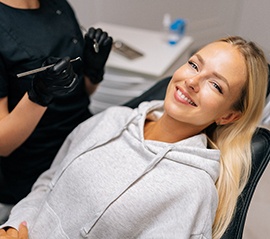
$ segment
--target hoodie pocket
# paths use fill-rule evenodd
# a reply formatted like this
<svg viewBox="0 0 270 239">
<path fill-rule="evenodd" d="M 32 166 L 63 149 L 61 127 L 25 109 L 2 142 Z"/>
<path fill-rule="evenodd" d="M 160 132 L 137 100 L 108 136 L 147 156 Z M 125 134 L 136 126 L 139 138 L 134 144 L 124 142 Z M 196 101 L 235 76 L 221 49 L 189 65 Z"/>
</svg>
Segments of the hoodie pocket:
<svg viewBox="0 0 270 239">
<path fill-rule="evenodd" d="M 59 218 L 47 203 L 46 203 L 38 216 L 38 219 L 30 230 L 31 239 L 70 239 L 66 234 L 63 229 Z"/>
</svg>

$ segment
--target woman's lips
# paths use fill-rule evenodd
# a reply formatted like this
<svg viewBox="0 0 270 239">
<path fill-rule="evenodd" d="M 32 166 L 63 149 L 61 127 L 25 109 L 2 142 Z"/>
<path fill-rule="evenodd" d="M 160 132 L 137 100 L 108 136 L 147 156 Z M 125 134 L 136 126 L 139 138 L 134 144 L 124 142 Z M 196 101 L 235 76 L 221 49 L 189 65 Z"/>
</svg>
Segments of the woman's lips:
<svg viewBox="0 0 270 239">
<path fill-rule="evenodd" d="M 184 101 L 193 106 L 197 107 L 197 106 L 193 101 L 193 100 L 188 97 L 178 88 L 176 90 L 178 97 L 182 99 Z"/>
</svg>

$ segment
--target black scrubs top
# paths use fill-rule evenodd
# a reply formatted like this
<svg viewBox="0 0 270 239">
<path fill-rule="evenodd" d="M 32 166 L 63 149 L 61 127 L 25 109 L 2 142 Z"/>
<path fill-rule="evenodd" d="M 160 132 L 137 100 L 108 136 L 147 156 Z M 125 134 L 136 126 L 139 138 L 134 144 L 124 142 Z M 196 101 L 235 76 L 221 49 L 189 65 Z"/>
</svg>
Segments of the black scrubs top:
<svg viewBox="0 0 270 239">
<path fill-rule="evenodd" d="M 11 111 L 17 104 L 31 85 L 33 75 L 17 79 L 16 74 L 40 67 L 46 58 L 50 56 L 59 57 L 69 56 L 71 58 L 82 57 L 83 44 L 83 38 L 77 21 L 73 11 L 65 0 L 40 0 L 41 5 L 39 9 L 31 10 L 16 9 L 0 3 L 0 98 L 8 96 L 9 110 Z M 4 179 L 0 183 L 0 203 L 8 203 L 13 204 L 17 202 L 28 194 L 37 177 L 51 165 L 52 161 L 67 135 L 81 122 L 91 116 L 88 106 L 89 104 L 89 98 L 85 90 L 81 62 L 72 63 L 75 71 L 79 77 L 79 84 L 76 90 L 70 95 L 55 99 L 50 105 L 33 133 L 23 144 L 8 157 L 2 157 L 0 161 L 0 168 Z"/>
</svg>

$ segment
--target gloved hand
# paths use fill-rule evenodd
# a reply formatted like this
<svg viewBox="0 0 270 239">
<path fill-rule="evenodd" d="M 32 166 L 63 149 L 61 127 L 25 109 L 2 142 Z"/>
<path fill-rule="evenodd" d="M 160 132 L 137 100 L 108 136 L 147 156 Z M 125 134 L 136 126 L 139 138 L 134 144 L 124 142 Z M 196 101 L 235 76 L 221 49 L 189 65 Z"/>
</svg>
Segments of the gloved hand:
<svg viewBox="0 0 270 239">
<path fill-rule="evenodd" d="M 85 44 L 83 53 L 84 71 L 85 74 L 90 80 L 93 84 L 97 84 L 101 82 L 103 79 L 104 71 L 104 67 L 110 53 L 112 46 L 113 41 L 112 37 L 108 36 L 108 33 L 101 30 L 100 28 L 96 29 L 92 27 L 91 26 L 85 36 Z M 94 49 L 94 45 L 96 46 Z"/>
<path fill-rule="evenodd" d="M 28 92 L 29 98 L 32 101 L 38 104 L 43 106 L 47 106 L 50 104 L 54 97 L 60 97 L 70 93 L 75 89 L 78 84 L 78 76 L 74 73 L 73 68 L 70 62 L 70 58 L 68 57 L 62 58 L 64 59 L 58 58 L 50 57 L 43 63 L 43 67 L 44 66 L 52 64 L 56 64 L 49 68 L 44 71 L 37 73 L 35 77 L 32 82 L 32 86 Z"/>
</svg>

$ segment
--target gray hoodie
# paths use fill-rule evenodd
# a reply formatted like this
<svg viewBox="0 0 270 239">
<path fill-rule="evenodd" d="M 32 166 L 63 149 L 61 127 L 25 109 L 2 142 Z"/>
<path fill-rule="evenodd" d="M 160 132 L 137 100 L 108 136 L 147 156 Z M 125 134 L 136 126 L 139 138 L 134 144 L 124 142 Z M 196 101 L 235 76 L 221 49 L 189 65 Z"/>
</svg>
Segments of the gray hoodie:
<svg viewBox="0 0 270 239">
<path fill-rule="evenodd" d="M 31 193 L 14 207 L 9 220 L 4 226 L 13 226 L 17 228 L 20 222 L 27 221 L 29 228 L 30 239 L 73 239 L 86 238 L 101 239 L 164 238 L 169 239 L 212 238 L 212 225 L 215 215 L 218 199 L 215 183 L 219 174 L 219 150 L 207 149 L 206 135 L 201 134 L 176 143 L 167 143 L 148 140 L 144 140 L 143 128 L 146 117 L 157 118 L 162 114 L 163 101 L 144 102 L 135 110 L 125 107 L 113 107 L 93 117 L 79 125 L 68 137 L 59 152 L 50 170 L 42 174 L 35 184 Z"/>
</svg>

